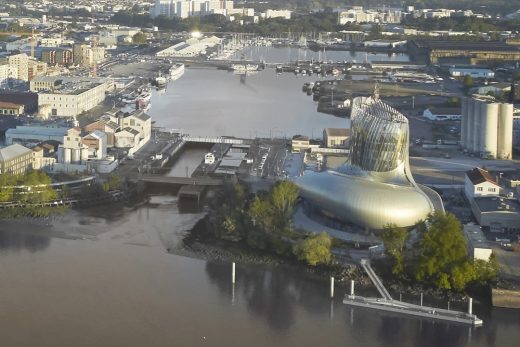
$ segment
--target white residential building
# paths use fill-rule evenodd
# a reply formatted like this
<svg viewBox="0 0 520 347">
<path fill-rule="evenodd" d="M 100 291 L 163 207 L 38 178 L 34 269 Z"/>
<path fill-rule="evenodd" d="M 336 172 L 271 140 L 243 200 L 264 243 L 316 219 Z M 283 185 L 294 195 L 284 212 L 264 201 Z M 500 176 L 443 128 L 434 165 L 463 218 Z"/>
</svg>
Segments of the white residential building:
<svg viewBox="0 0 520 347">
<path fill-rule="evenodd" d="M 18 54 L 14 54 L 9 56 L 8 58 L 9 64 L 17 69 L 17 79 L 24 81 L 29 81 L 29 57 L 24 53 L 20 53 Z"/>
<path fill-rule="evenodd" d="M 474 168 L 474 169 L 467 171 L 465 177 L 464 191 L 466 196 L 468 200 L 472 201 L 475 197 L 492 196 L 497 196 L 501 193 L 501 188 L 488 172 L 489 171 L 479 168 Z"/>
<path fill-rule="evenodd" d="M 293 13 L 289 10 L 273 10 L 269 9 L 265 11 L 264 16 L 265 19 L 274 18 L 279 18 L 290 19 L 291 17 L 291 13 Z"/>
<path fill-rule="evenodd" d="M 8 88 L 8 84 L 10 80 L 16 80 L 18 77 L 18 69 L 15 67 L 10 65 L 8 61 L 4 60 L 5 61 L 0 61 L 0 89 L 4 88 L 2 89 Z"/>
</svg>

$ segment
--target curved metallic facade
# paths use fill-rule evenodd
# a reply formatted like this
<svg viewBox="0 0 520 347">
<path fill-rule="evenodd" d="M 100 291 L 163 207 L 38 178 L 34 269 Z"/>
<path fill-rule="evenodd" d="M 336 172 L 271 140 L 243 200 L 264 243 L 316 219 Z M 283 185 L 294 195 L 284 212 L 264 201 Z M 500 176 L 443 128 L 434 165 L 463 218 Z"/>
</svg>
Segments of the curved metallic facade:
<svg viewBox="0 0 520 347">
<path fill-rule="evenodd" d="M 300 195 L 322 209 L 331 213 L 336 217 L 365 228 L 380 229 L 390 223 L 400 226 L 410 226 L 423 219 L 433 210 L 433 205 L 429 198 L 417 185 L 411 175 L 408 156 L 409 147 L 409 128 L 407 118 L 397 111 L 376 98 L 359 97 L 353 100 L 351 119 L 351 153 L 348 161 L 337 170 L 318 173 L 309 173 L 297 179 L 296 183 L 300 188 Z"/>
</svg>

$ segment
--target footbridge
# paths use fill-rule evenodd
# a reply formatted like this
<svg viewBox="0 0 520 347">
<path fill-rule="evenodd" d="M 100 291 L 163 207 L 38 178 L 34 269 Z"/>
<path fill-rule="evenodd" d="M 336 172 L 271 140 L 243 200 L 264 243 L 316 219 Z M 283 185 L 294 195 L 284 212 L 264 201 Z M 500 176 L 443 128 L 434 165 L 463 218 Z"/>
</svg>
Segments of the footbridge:
<svg viewBox="0 0 520 347">
<path fill-rule="evenodd" d="M 251 140 L 237 138 L 219 137 L 215 137 L 193 136 L 188 136 L 183 136 L 182 140 L 189 143 L 215 143 L 234 144 L 238 145 L 247 144 Z"/>
<path fill-rule="evenodd" d="M 224 180 L 220 178 L 215 178 L 206 176 L 196 177 L 175 177 L 156 175 L 151 175 L 145 174 L 138 179 L 143 182 L 152 183 L 158 183 L 178 185 L 184 185 L 207 186 L 220 186 L 224 184 Z"/>
</svg>

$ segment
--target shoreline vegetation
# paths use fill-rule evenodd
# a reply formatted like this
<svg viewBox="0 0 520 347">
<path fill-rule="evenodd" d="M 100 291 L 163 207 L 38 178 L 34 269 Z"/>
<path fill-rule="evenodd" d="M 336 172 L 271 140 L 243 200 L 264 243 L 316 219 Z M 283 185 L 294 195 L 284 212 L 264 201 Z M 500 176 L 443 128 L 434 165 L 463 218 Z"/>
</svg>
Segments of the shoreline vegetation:
<svg viewBox="0 0 520 347">
<path fill-rule="evenodd" d="M 0 174 L 0 220 L 25 217 L 32 218 L 48 217 L 57 214 L 63 214 L 71 205 L 90 205 L 116 202 L 132 193 L 132 189 L 122 181 L 120 177 L 114 174 L 109 175 L 105 182 L 96 182 L 83 185 L 79 191 L 72 192 L 68 186 L 64 185 L 57 189 L 53 188 L 51 177 L 42 171 L 33 170 L 20 175 Z"/>
<path fill-rule="evenodd" d="M 347 250 L 353 247 L 331 238 L 326 234 L 310 234 L 300 230 L 293 230 L 290 220 L 298 194 L 293 183 L 284 181 L 278 183 L 268 192 L 248 194 L 242 185 L 227 186 L 209 201 L 209 213 L 185 236 L 183 248 L 167 250 L 171 253 L 190 256 L 201 259 L 223 262 L 233 262 L 274 266 L 288 266 L 305 272 L 324 281 L 333 275 L 340 286 L 348 286 L 351 280 L 355 280 L 357 286 L 365 290 L 374 286 L 354 260 L 333 255 L 333 250 Z M 435 299 L 447 299 L 451 301 L 462 301 L 469 294 L 484 302 L 491 303 L 491 286 L 498 283 L 498 264 L 493 256 L 490 262 L 470 260 L 466 250 L 466 241 L 461 231 L 461 224 L 452 214 L 434 213 L 429 218 L 427 224 L 424 220 L 416 226 L 417 234 L 410 234 L 409 230 L 389 226 L 380 234 L 386 247 L 385 258 L 373 260 L 373 266 L 387 287 L 395 295 L 403 294 L 414 295 L 424 294 Z M 432 241 L 440 239 L 450 240 L 445 244 Z"/>
</svg>

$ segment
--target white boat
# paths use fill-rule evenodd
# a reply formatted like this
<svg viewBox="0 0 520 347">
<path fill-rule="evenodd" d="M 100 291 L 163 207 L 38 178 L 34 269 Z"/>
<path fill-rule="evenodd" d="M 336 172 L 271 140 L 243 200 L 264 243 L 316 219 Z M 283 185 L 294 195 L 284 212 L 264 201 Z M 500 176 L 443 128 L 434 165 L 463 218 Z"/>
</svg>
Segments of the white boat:
<svg viewBox="0 0 520 347">
<path fill-rule="evenodd" d="M 258 71 L 258 67 L 260 67 L 256 64 L 232 64 L 231 67 L 232 70 L 241 72 L 245 72 Z"/>
<path fill-rule="evenodd" d="M 184 73 L 185 72 L 185 68 L 184 64 L 180 63 L 179 63 L 172 65 L 172 66 L 169 70 L 169 75 L 171 80 L 176 80 L 181 77 Z"/>
<path fill-rule="evenodd" d="M 167 80 L 166 78 L 162 76 L 159 76 L 155 78 L 156 85 L 159 87 L 163 87 L 166 86 L 167 82 Z"/>
</svg>

